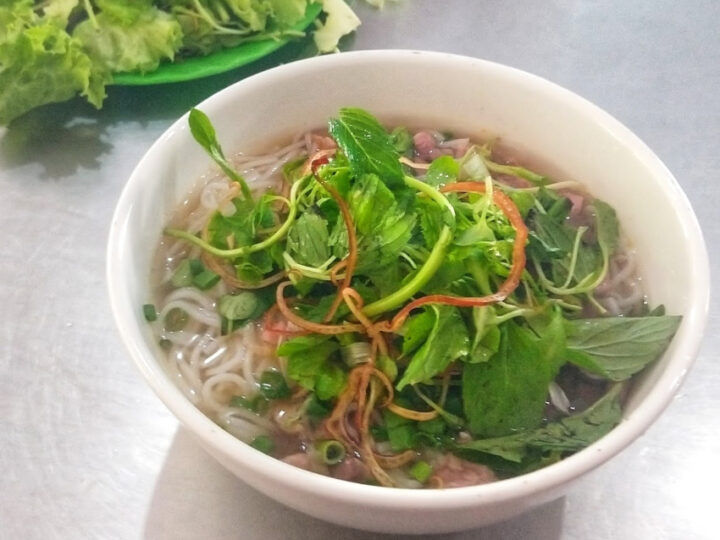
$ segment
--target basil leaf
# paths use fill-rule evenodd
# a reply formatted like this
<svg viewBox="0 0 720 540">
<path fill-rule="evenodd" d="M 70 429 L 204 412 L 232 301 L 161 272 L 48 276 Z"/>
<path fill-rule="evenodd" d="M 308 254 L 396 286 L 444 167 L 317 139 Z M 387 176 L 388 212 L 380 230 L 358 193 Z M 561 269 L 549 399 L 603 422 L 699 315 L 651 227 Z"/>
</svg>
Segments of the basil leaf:
<svg viewBox="0 0 720 540">
<path fill-rule="evenodd" d="M 458 309 L 454 306 L 444 305 L 433 306 L 427 309 L 433 313 L 435 320 L 426 340 L 414 355 L 397 386 L 398 391 L 408 384 L 414 384 L 427 381 L 435 375 L 444 371 L 451 362 L 469 353 L 469 338 L 467 329 Z"/>
<path fill-rule="evenodd" d="M 487 362 L 464 365 L 462 380 L 463 401 L 465 413 L 471 433 L 479 437 L 495 437 L 507 435 L 519 430 L 536 428 L 541 422 L 543 417 L 548 386 L 555 377 L 562 363 L 565 337 L 560 314 L 556 313 L 544 330 L 544 334 L 539 338 L 530 330 L 509 321 L 500 326 L 501 338 L 498 352 Z"/>
<path fill-rule="evenodd" d="M 403 174 L 398 153 L 394 147 L 390 137 L 385 129 L 374 116 L 359 108 L 341 108 L 337 117 L 329 120 L 329 132 L 347 157 L 354 175 L 358 177 L 369 173 L 378 175 L 386 185 L 392 188 L 403 186 Z"/>
<path fill-rule="evenodd" d="M 544 452 L 554 451 L 569 452 L 579 451 L 598 440 L 605 435 L 620 422 L 622 415 L 619 397 L 622 385 L 615 385 L 601 398 L 585 411 L 562 419 L 537 429 L 502 437 L 478 440 L 455 446 L 458 451 L 493 455 L 512 462 L 521 463 L 531 447 Z"/>
<path fill-rule="evenodd" d="M 534 213 L 531 221 L 530 242 L 528 248 L 529 254 L 533 255 L 538 260 L 543 262 L 568 256 L 572 251 L 574 237 L 571 230 L 560 221 L 555 220 L 547 214 Z"/>
<path fill-rule="evenodd" d="M 327 221 L 314 213 L 304 212 L 293 225 L 289 232 L 287 240 L 287 249 L 298 263 L 314 266 L 320 266 L 330 257 L 329 236 Z"/>
<path fill-rule="evenodd" d="M 616 250 L 619 239 L 619 226 L 615 210 L 610 205 L 600 200 L 596 199 L 591 203 L 595 213 L 596 232 L 597 240 L 602 250 L 605 257 L 609 257 Z"/>
<path fill-rule="evenodd" d="M 282 374 L 277 371 L 267 370 L 261 374 L 259 385 L 259 390 L 263 397 L 269 400 L 276 399 L 282 399 L 290 397 L 291 393 L 286 381 Z"/>
<path fill-rule="evenodd" d="M 637 318 L 621 317 L 574 320 L 565 322 L 567 334 L 567 346 L 570 353 L 569 361 L 592 372 L 606 377 L 614 381 L 621 381 L 627 379 L 658 358 L 667 348 L 681 321 L 681 316 L 654 316 Z"/>
</svg>

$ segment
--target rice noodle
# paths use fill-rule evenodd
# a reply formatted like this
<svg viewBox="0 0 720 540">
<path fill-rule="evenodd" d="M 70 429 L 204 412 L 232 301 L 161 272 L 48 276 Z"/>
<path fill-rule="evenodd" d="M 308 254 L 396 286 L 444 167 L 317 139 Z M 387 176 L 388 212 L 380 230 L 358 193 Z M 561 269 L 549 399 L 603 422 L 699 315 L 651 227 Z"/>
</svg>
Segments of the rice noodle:
<svg viewBox="0 0 720 540">
<path fill-rule="evenodd" d="M 598 301 L 612 316 L 633 315 L 639 312 L 646 299 L 640 283 L 640 279 L 637 275 L 637 264 L 634 250 L 621 247 L 615 255 L 611 258 L 606 278 L 594 291 Z"/>
</svg>

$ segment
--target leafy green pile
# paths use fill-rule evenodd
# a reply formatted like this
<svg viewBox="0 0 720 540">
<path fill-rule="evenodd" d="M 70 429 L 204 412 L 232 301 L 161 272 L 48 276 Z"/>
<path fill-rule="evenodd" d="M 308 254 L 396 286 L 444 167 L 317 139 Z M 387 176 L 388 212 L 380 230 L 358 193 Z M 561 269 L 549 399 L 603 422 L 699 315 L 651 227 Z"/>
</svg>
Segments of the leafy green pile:
<svg viewBox="0 0 720 540">
<path fill-rule="evenodd" d="M 287 197 L 271 192 L 254 195 L 225 158 L 209 120 L 198 110 L 190 112 L 191 133 L 241 190 L 232 215 L 215 212 L 202 236 L 172 229 L 165 232 L 198 246 L 232 270 L 230 277 L 248 283 L 248 290 L 221 296 L 217 305 L 227 333 L 264 315 L 266 331 L 276 332 L 274 309 L 305 331 L 281 343 L 276 354 L 287 359 L 288 382 L 305 389 L 324 425 L 347 446 L 367 449 L 337 428 L 349 403 L 381 411 L 360 436 L 387 442 L 394 453 L 436 447 L 491 466 L 500 474 L 515 474 L 551 463 L 594 442 L 620 422 L 623 384 L 664 352 L 682 319 L 640 305 L 632 315 L 609 317 L 594 291 L 608 276 L 610 261 L 619 248 L 619 225 L 613 208 L 598 199 L 590 199 L 591 216 L 581 225 L 569 219 L 571 199 L 551 187 L 547 178 L 527 169 L 495 163 L 489 146 L 472 147 L 462 159 L 438 156 L 419 177 L 399 159 L 413 156 L 412 137 L 403 127 L 389 132 L 365 110 L 344 107 L 327 126 L 339 149 L 332 155 L 287 163 L 283 173 L 290 190 Z M 584 401 L 568 388 L 572 408 L 548 416 L 549 387 L 585 377 L 582 372 L 595 378 L 593 401 Z M 503 174 L 524 178 L 533 186 L 514 189 L 492 177 Z M 522 227 L 527 230 L 527 245 L 516 244 Z M 392 403 L 383 405 L 382 392 Z"/>
<path fill-rule="evenodd" d="M 249 41 L 296 37 L 304 34 L 292 29 L 304 16 L 312 1 L 322 1 L 325 14 L 325 23 L 317 22 L 315 40 L 320 52 L 335 51 L 339 39 L 359 26 L 359 20 L 343 0 L 5 0 L 0 6 L 0 125 L 5 125 L 29 110 L 44 104 L 63 101 L 80 94 L 98 109 L 106 96 L 105 87 L 112 82 L 114 73 L 155 71 L 162 62 L 176 61 L 182 57 L 204 55 Z"/>
</svg>

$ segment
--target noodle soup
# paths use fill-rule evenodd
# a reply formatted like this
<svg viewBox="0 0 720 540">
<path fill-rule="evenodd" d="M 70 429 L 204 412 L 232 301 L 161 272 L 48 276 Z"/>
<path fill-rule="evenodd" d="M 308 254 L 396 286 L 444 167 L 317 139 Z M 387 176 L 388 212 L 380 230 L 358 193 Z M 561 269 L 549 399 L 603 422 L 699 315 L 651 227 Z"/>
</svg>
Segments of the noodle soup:
<svg viewBox="0 0 720 540">
<path fill-rule="evenodd" d="M 166 369 L 191 401 L 224 429 L 261 451 L 299 467 L 344 480 L 407 488 L 466 486 L 490 482 L 546 466 L 593 443 L 620 422 L 622 397 L 633 376 L 663 353 L 681 320 L 647 304 L 638 276 L 633 251 L 623 242 L 614 210 L 574 181 L 555 181 L 515 161 L 513 154 L 495 145 L 433 130 L 386 129 L 368 111 L 346 108 L 329 121 L 328 130 L 306 133 L 265 155 L 225 157 L 208 120 L 197 110 L 190 115 L 193 134 L 220 166 L 221 174 L 207 178 L 172 220 L 159 247 L 153 276 L 156 298 L 144 309 L 165 352 Z"/>
</svg>

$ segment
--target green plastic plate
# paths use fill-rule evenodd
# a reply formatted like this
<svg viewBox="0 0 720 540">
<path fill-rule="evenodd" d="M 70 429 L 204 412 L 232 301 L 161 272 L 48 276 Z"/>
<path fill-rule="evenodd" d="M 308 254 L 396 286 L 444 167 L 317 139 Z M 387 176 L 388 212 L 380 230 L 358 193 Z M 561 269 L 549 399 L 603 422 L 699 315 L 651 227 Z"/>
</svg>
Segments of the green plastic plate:
<svg viewBox="0 0 720 540">
<path fill-rule="evenodd" d="M 118 73 L 113 76 L 113 84 L 127 86 L 149 85 L 187 81 L 218 74 L 253 62 L 275 51 L 289 42 L 289 39 L 269 40 L 248 42 L 233 48 L 224 49 L 203 57 L 196 57 L 186 58 L 174 63 L 161 64 L 157 70 L 143 74 L 135 72 L 127 73 Z M 321 4 L 313 3 L 308 5 L 305 17 L 292 28 L 301 31 L 311 24 L 319 14 L 322 8 Z"/>
</svg>

